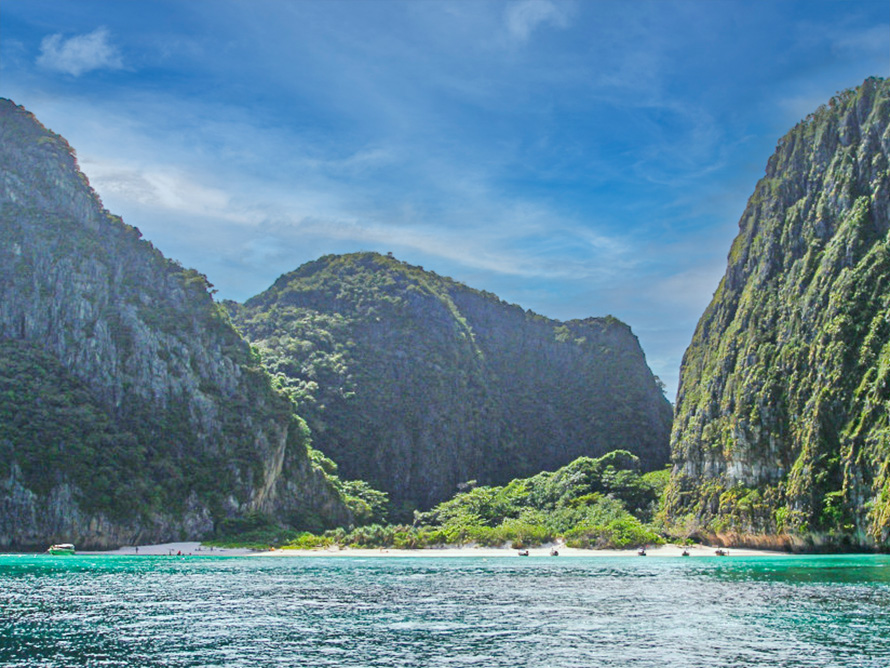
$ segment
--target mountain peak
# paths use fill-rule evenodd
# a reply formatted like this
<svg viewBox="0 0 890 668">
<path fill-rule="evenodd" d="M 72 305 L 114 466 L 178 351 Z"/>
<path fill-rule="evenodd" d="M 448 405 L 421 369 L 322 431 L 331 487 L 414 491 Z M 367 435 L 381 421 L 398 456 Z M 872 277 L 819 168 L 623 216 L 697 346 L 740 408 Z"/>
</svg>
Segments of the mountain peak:
<svg viewBox="0 0 890 668">
<path fill-rule="evenodd" d="M 289 525 L 328 525 L 350 519 L 343 500 L 327 478 L 309 463 L 305 430 L 288 401 L 273 389 L 271 379 L 258 367 L 249 347 L 211 298 L 204 275 L 166 259 L 132 228 L 107 212 L 77 166 L 75 154 L 65 140 L 47 130 L 27 111 L 6 100 L 0 102 L 0 344 L 0 417 L 0 547 L 34 547 L 49 542 L 73 541 L 85 547 L 109 547 L 141 540 L 159 541 L 208 536 L 218 521 L 256 511 L 274 513 Z M 56 378 L 54 384 L 42 381 L 48 374 Z"/>
<path fill-rule="evenodd" d="M 671 409 L 648 368 L 638 342 L 626 325 L 611 317 L 561 322 L 548 319 L 434 273 L 375 252 L 322 257 L 280 277 L 270 289 L 241 305 L 229 304 L 235 322 L 264 355 L 265 363 L 291 393 L 311 427 L 317 447 L 336 460 L 345 476 L 365 479 L 389 493 L 398 508 L 426 508 L 450 496 L 467 479 L 498 485 L 516 477 L 556 468 L 581 455 L 598 456 L 620 447 L 636 452 L 649 470 L 665 464 Z"/>
</svg>

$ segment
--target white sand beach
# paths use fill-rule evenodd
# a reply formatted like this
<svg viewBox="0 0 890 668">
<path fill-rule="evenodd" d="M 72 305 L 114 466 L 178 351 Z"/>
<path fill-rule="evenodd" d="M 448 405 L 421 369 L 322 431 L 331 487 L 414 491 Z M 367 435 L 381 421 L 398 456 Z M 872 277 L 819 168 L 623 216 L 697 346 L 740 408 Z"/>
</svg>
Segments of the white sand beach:
<svg viewBox="0 0 890 668">
<path fill-rule="evenodd" d="M 312 557 L 329 556 L 362 557 L 473 557 L 495 558 L 517 557 L 520 551 L 510 548 L 502 548 L 467 546 L 447 546 L 438 548 L 407 549 L 381 548 L 373 549 L 332 547 L 308 550 L 279 549 L 263 552 L 254 552 L 255 556 L 272 557 Z M 551 549 L 557 549 L 559 556 L 599 558 L 606 557 L 640 557 L 636 549 L 621 550 L 615 549 L 587 549 L 569 548 L 562 545 L 551 545 L 528 549 L 528 558 L 541 557 L 551 558 Z M 681 557 L 684 550 L 683 546 L 671 544 L 646 548 L 646 555 L 657 557 Z M 738 548 L 722 548 L 726 556 L 781 556 L 789 554 L 784 552 Z M 689 557 L 717 557 L 715 546 L 692 545 L 685 548 L 689 553 Z"/>
<path fill-rule="evenodd" d="M 262 551 L 243 548 L 223 548 L 206 546 L 194 541 L 122 547 L 115 550 L 98 552 L 78 552 L 84 554 L 143 556 L 235 556 L 306 558 L 304 557 L 402 557 L 407 558 L 458 557 L 511 558 L 519 556 L 519 551 L 508 547 L 451 546 L 415 549 L 373 548 L 341 548 L 335 547 L 312 549 L 275 549 Z M 559 544 L 528 548 L 528 558 L 544 557 L 551 558 L 551 549 L 557 549 L 559 556 L 596 558 L 611 557 L 639 557 L 637 549 L 586 549 L 570 548 Z M 786 552 L 740 548 L 723 548 L 726 557 L 775 556 L 788 556 Z M 682 545 L 669 544 L 649 547 L 645 550 L 648 557 L 681 557 L 684 549 Z M 696 544 L 685 547 L 691 557 L 716 557 L 718 548 Z"/>
<path fill-rule="evenodd" d="M 244 548 L 224 548 L 205 546 L 199 542 L 194 541 L 190 542 L 175 542 L 149 545 L 129 546 L 124 546 L 115 550 L 103 551 L 78 551 L 78 554 L 87 554 L 143 556 L 241 556 L 258 554 L 257 551 Z"/>
</svg>

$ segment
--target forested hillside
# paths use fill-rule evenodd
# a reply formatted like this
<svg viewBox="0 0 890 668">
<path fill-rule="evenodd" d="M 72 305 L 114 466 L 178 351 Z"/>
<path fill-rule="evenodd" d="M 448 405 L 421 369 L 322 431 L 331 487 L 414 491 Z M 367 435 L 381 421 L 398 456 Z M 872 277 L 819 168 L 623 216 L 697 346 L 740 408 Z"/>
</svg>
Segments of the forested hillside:
<svg viewBox="0 0 890 668">
<path fill-rule="evenodd" d="M 550 320 L 436 274 L 376 253 L 323 257 L 279 278 L 270 289 L 241 305 L 228 303 L 234 322 L 261 352 L 268 369 L 294 400 L 311 429 L 315 446 L 337 461 L 345 477 L 364 479 L 391 495 L 397 516 L 406 517 L 414 508 L 426 508 L 453 495 L 466 480 L 492 485 L 563 466 L 581 455 L 599 456 L 621 447 L 639 456 L 645 470 L 660 468 L 667 460 L 671 411 L 630 327 L 611 317 L 562 322 Z"/>
</svg>

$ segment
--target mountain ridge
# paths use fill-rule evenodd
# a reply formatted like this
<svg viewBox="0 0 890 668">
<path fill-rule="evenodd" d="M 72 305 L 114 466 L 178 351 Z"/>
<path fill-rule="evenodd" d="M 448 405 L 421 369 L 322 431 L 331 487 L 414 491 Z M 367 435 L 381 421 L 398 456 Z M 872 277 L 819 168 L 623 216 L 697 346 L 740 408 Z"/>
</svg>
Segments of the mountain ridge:
<svg viewBox="0 0 890 668">
<path fill-rule="evenodd" d="M 637 451 L 648 471 L 666 462 L 670 410 L 629 327 L 611 316 L 559 323 L 437 274 L 374 252 L 322 257 L 278 278 L 269 289 L 240 305 L 226 301 L 234 322 L 263 354 L 268 368 L 288 388 L 312 430 L 317 447 L 336 460 L 348 477 L 361 477 L 390 494 L 398 509 L 425 509 L 450 496 L 468 479 L 494 484 L 564 465 L 580 455 L 596 456 L 621 447 Z M 623 420 L 622 430 L 611 427 Z M 436 476 L 431 469 L 448 472 Z"/>
</svg>

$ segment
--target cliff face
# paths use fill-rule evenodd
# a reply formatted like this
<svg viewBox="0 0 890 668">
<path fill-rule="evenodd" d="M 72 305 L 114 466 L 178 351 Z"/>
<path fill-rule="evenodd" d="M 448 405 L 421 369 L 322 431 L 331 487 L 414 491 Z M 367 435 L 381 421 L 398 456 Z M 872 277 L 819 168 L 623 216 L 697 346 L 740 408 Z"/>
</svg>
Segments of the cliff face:
<svg viewBox="0 0 890 668">
<path fill-rule="evenodd" d="M 63 139 L 46 130 L 29 113 L 5 99 L 0 103 L 0 421 L 0 547 L 45 546 L 49 541 L 71 540 L 86 548 L 207 535 L 218 519 L 251 511 L 268 512 L 295 526 L 347 521 L 349 516 L 338 493 L 307 456 L 307 431 L 288 400 L 274 390 L 249 346 L 232 327 L 224 310 L 214 303 L 204 276 L 166 259 L 132 228 L 106 211 L 78 168 L 72 150 Z"/>
<path fill-rule="evenodd" d="M 886 544 L 890 538 L 890 253 L 888 210 L 890 206 L 890 84 L 870 78 L 860 88 L 840 94 L 782 138 L 739 223 L 740 231 L 731 248 L 726 274 L 700 321 L 683 361 L 672 440 L 675 468 L 667 499 L 669 517 L 731 540 L 777 544 Z"/>
<path fill-rule="evenodd" d="M 369 253 L 322 258 L 280 278 L 269 290 L 241 305 L 229 304 L 234 321 L 263 354 L 268 368 L 293 397 L 311 428 L 316 447 L 335 459 L 346 477 L 362 478 L 389 493 L 397 514 L 431 506 L 455 493 L 459 484 L 474 478 L 481 484 L 498 484 L 562 466 L 582 455 L 599 456 L 621 447 L 638 454 L 647 470 L 667 462 L 671 409 L 647 366 L 638 342 L 627 326 L 612 318 L 559 323 L 508 305 L 494 297 L 388 257 Z"/>
</svg>

